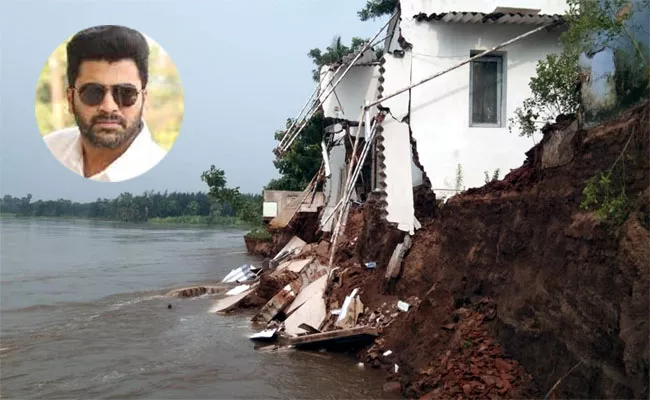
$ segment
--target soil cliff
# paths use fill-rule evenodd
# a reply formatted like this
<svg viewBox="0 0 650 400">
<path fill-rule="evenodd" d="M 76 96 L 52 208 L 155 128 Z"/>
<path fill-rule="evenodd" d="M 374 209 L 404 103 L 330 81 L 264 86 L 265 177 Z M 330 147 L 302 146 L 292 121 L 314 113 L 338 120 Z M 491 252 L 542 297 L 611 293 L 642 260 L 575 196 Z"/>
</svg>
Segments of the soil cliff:
<svg viewBox="0 0 650 400">
<path fill-rule="evenodd" d="M 376 204 L 369 200 L 362 211 L 355 210 L 349 219 L 358 223 L 349 228 L 337 252 L 338 265 L 346 267 L 343 283 L 331 293 L 339 303 L 355 287 L 361 288 L 361 299 L 369 310 L 396 299 L 416 299 L 409 313 L 402 313 L 386 328 L 381 347 L 391 349 L 400 372 L 394 376 L 410 398 L 430 393 L 436 398 L 446 398 L 464 394 L 470 398 L 528 396 L 542 397 L 553 389 L 553 396 L 573 398 L 648 398 L 649 351 L 648 340 L 650 245 L 649 107 L 646 103 L 608 122 L 586 130 L 577 130 L 568 120 L 547 129 L 543 140 L 528 152 L 525 164 L 502 179 L 457 195 L 435 211 L 437 215 L 416 232 L 395 286 L 386 286 L 383 277 L 390 252 L 403 236 L 376 220 Z M 616 162 L 624 164 L 619 184 L 624 184 L 629 205 L 623 223 L 597 219 L 593 211 L 580 209 L 586 180 L 610 167 Z M 377 260 L 377 269 L 367 270 L 362 263 Z M 446 377 L 456 372 L 454 381 Z M 524 378 L 532 374 L 532 383 Z"/>
</svg>

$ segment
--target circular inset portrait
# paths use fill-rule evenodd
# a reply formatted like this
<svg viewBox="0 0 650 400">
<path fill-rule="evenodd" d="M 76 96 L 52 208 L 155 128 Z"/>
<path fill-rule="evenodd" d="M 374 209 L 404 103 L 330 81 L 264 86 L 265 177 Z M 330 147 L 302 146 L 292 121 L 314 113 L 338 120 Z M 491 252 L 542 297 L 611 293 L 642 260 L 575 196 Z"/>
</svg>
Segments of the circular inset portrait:
<svg viewBox="0 0 650 400">
<path fill-rule="evenodd" d="M 134 178 L 149 171 L 163 159 L 177 138 L 183 117 L 183 93 L 179 75 L 171 59 L 158 43 L 136 30 L 124 26 L 104 25 L 86 29 L 65 40 L 50 56 L 39 77 L 35 101 L 36 118 L 44 141 L 55 158 L 73 172 L 92 180 L 106 182 L 118 182 Z"/>
</svg>

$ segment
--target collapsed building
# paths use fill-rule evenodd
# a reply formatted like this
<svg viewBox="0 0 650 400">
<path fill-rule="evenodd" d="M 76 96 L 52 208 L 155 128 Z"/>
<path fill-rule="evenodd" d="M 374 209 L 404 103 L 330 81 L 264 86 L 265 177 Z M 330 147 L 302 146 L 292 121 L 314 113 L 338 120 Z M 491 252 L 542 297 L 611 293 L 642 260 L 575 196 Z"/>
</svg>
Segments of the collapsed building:
<svg viewBox="0 0 650 400">
<path fill-rule="evenodd" d="M 324 204 L 319 211 L 320 231 L 336 238 L 345 224 L 349 202 L 364 202 L 372 192 L 381 198 L 383 219 L 411 236 L 420 227 L 415 208 L 418 197 L 445 199 L 469 187 L 480 187 L 486 182 L 486 175 L 495 176 L 521 165 L 526 150 L 541 139 L 541 134 L 525 137 L 509 132 L 508 121 L 530 93 L 528 83 L 535 74 L 537 63 L 549 54 L 560 52 L 559 36 L 563 30 L 563 14 L 567 2 L 554 0 L 518 2 L 508 1 L 432 2 L 403 0 L 384 28 L 383 54 L 379 59 L 370 42 L 356 54 L 349 55 L 339 63 L 321 67 L 319 85 L 276 150 L 279 157 L 288 149 L 310 117 L 318 110 L 332 123 L 325 128 L 323 144 L 324 184 Z M 304 208 L 308 194 L 315 190 L 314 181 L 284 212 L 269 222 L 273 228 L 284 228 Z M 273 208 L 274 202 L 266 202 L 264 207 Z M 311 108 L 303 115 L 312 98 Z"/>
<path fill-rule="evenodd" d="M 275 231 L 269 279 L 263 274 L 257 287 L 269 286 L 265 280 L 277 282 L 258 304 L 263 306 L 257 318 L 268 324 L 272 334 L 284 329 L 293 345 L 323 345 L 351 337 L 375 342 L 358 357 L 369 365 L 385 367 L 391 379 L 409 397 L 458 398 L 549 397 L 553 392 L 568 397 L 647 398 L 650 351 L 648 325 L 650 210 L 647 81 L 640 80 L 620 51 L 634 51 L 619 41 L 581 57 L 581 112 L 546 125 L 533 139 L 509 132 L 507 122 L 526 96 L 538 60 L 561 50 L 557 41 L 564 27 L 565 1 L 497 1 L 445 2 L 401 0 L 395 14 L 364 48 L 336 64 L 321 68 L 319 85 L 275 151 L 281 158 L 315 112 L 322 111 L 328 122 L 324 132 L 322 167 L 313 181 L 270 219 L 269 227 Z M 612 168 L 625 164 L 620 181 L 629 202 L 627 215 L 620 224 L 601 220 L 581 206 L 586 180 Z M 256 292 L 252 286 L 219 306 L 223 311 Z M 385 29 L 386 36 L 381 57 L 370 46 Z M 505 173 L 504 179 L 485 182 L 496 168 Z M 646 9 L 630 25 L 650 16 Z M 317 195 L 317 182 L 323 179 L 322 195 Z M 647 48 L 648 36 L 636 32 Z M 268 194 L 267 210 L 275 200 Z"/>
</svg>

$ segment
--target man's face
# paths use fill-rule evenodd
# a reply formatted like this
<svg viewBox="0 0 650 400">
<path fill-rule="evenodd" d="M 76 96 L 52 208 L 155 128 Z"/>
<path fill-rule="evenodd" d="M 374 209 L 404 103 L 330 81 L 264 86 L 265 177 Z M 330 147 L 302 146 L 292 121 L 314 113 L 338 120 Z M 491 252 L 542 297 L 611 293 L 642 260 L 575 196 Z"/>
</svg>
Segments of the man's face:
<svg viewBox="0 0 650 400">
<path fill-rule="evenodd" d="M 83 137 L 96 147 L 115 149 L 121 145 L 129 142 L 139 131 L 146 95 L 144 91 L 139 93 L 134 104 L 130 106 L 119 105 L 113 97 L 111 86 L 116 85 L 129 85 L 140 91 L 142 86 L 137 67 L 133 60 L 127 59 L 115 62 L 101 61 L 83 61 L 80 66 L 78 76 L 74 85 L 77 90 L 68 90 L 67 96 L 69 112 L 73 114 Z M 100 104 L 94 106 L 85 104 L 80 97 L 80 91 L 86 84 L 98 84 L 106 87 L 106 92 Z"/>
</svg>

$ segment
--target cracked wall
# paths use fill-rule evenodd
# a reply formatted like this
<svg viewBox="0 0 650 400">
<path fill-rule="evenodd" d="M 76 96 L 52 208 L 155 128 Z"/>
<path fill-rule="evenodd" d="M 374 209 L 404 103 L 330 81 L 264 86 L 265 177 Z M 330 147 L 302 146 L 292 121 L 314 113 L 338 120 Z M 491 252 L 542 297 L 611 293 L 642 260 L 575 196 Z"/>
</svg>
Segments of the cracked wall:
<svg viewBox="0 0 650 400">
<path fill-rule="evenodd" d="M 377 86 L 377 79 L 379 74 L 374 55 L 372 52 L 368 51 L 350 68 L 333 91 L 331 90 L 346 69 L 344 66 L 337 74 L 334 67 L 324 66 L 321 70 L 321 75 L 319 93 L 321 99 L 325 117 L 345 119 L 349 121 L 354 121 L 358 122 L 360 113 L 366 99 L 374 99 Z M 331 91 L 331 94 L 323 101 L 324 96 Z"/>
<path fill-rule="evenodd" d="M 378 155 L 378 185 L 387 221 L 396 224 L 397 228 L 403 231 L 413 233 L 415 224 L 413 196 L 414 167 L 409 126 L 404 120 L 408 115 L 410 99 L 409 91 L 382 102 L 382 109 L 386 109 L 386 114 L 377 137 Z M 402 57 L 397 57 L 391 54 L 387 54 L 383 57 L 382 62 L 379 93 L 392 93 L 410 84 L 411 66 L 411 56 L 409 52 Z"/>
<path fill-rule="evenodd" d="M 508 120 L 530 94 L 528 87 L 530 77 L 534 76 L 537 62 L 548 54 L 562 51 L 558 42 L 559 32 L 541 32 L 535 36 L 513 44 L 503 50 L 503 84 L 501 125 L 497 127 L 470 127 L 470 64 L 466 65 L 414 88 L 411 92 L 410 123 L 413 136 L 417 143 L 420 161 L 430 179 L 437 196 L 454 194 L 458 164 L 462 166 L 464 188 L 479 187 L 484 184 L 484 170 L 491 174 L 498 167 L 502 176 L 523 163 L 525 152 L 535 143 L 529 138 L 521 138 L 517 132 L 508 132 Z M 412 55 L 412 81 L 416 82 L 452 66 L 470 57 L 470 50 L 485 50 L 533 29 L 532 25 L 477 24 L 417 22 L 404 10 L 400 27 L 404 37 L 413 46 L 410 51 Z M 534 140 L 539 141 L 541 137 L 537 136 Z"/>
</svg>

